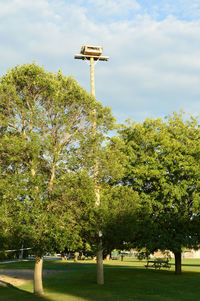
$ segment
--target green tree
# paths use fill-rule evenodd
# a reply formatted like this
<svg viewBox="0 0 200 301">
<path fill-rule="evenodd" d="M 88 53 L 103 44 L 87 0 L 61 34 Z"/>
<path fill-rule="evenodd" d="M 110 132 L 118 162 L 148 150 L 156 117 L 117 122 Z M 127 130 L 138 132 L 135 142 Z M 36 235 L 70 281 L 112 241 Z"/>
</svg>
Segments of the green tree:
<svg viewBox="0 0 200 301">
<path fill-rule="evenodd" d="M 126 172 L 123 181 L 124 185 L 129 185 L 139 193 L 142 205 L 138 221 L 138 228 L 137 241 L 134 241 L 134 245 L 140 248 L 146 247 L 149 252 L 153 252 L 158 249 L 165 250 L 171 250 L 175 256 L 176 275 L 181 273 L 181 251 L 183 247 L 197 248 L 199 244 L 199 231 L 197 225 L 199 220 L 200 166 L 200 135 L 198 119 L 192 117 L 190 120 L 185 121 L 183 114 L 176 114 L 175 112 L 173 116 L 169 116 L 165 122 L 160 119 L 154 120 L 148 119 L 142 123 L 133 123 L 128 126 L 124 126 L 120 131 L 120 136 L 124 144 L 122 148 L 127 157 L 126 167 Z"/>
<path fill-rule="evenodd" d="M 92 134 L 93 123 L 95 118 L 98 128 L 98 139 L 113 121 L 109 109 L 104 107 L 79 86 L 73 78 L 62 75 L 61 71 L 55 74 L 47 72 L 35 64 L 28 64 L 22 66 L 18 66 L 9 71 L 1 80 L 0 91 L 1 105 L 0 109 L 1 133 L 1 162 L 3 162 L 0 176 L 3 181 L 1 208 L 9 203 L 10 207 L 9 214 L 13 227 L 9 232 L 24 241 L 31 243 L 36 256 L 34 279 L 34 293 L 43 295 L 42 278 L 42 258 L 44 254 L 52 249 L 54 245 L 58 246 L 63 238 L 64 243 L 78 244 L 80 240 L 80 234 L 76 219 L 80 219 L 77 215 L 77 207 L 73 210 L 64 211 L 69 208 L 67 201 L 72 199 L 72 195 L 63 194 L 64 181 L 68 176 L 68 182 L 74 181 L 75 177 L 74 173 L 81 169 L 80 158 L 75 154 L 80 153 L 82 160 L 88 161 L 86 165 L 92 168 L 93 152 L 94 138 Z M 80 197 L 75 195 L 75 189 L 73 189 L 75 202 L 75 207 Z M 85 149 L 91 154 L 84 157 Z M 98 114 L 94 118 L 94 108 Z M 87 169 L 88 175 L 91 169 Z"/>
</svg>

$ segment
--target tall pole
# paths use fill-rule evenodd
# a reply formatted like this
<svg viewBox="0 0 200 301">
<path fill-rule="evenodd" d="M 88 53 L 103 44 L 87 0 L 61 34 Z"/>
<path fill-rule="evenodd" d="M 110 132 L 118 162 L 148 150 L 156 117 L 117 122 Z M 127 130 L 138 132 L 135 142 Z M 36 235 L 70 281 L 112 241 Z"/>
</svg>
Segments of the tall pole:
<svg viewBox="0 0 200 301">
<path fill-rule="evenodd" d="M 91 89 L 91 93 L 95 98 L 95 87 L 94 72 L 94 58 L 92 57 L 90 57 L 90 81 Z"/>
<path fill-rule="evenodd" d="M 103 261 L 103 252 L 101 232 L 99 228 L 98 238 L 97 249 L 97 284 L 102 285 L 104 284 L 104 280 Z M 95 206 L 98 208 L 100 204 L 100 195 L 98 179 L 98 160 L 96 152 L 97 147 L 95 141 L 94 152 L 95 150 L 94 167 L 94 172 L 95 192 L 95 197 L 96 195 Z M 95 98 L 95 89 L 94 70 L 94 58 L 90 56 L 90 74 L 91 92 L 91 96 L 92 94 Z M 93 134 L 95 139 L 97 130 L 96 127 L 96 109 L 94 109 Z"/>
<path fill-rule="evenodd" d="M 94 61 L 108 61 L 109 57 L 107 56 L 103 56 L 102 53 L 103 48 L 100 46 L 83 45 L 85 46 L 82 46 L 80 54 L 77 54 L 73 57 L 76 59 L 86 60 L 90 60 L 90 77 L 91 91 L 91 95 L 95 97 L 95 90 L 94 69 Z M 101 284 L 100 285 L 104 284 L 103 260 L 103 258 L 102 234 L 99 227 L 98 231 L 97 256 L 97 284 Z M 95 195 L 95 205 L 97 209 L 100 205 L 100 194 L 98 178 L 99 168 L 98 159 L 97 148 L 98 150 L 97 144 L 95 140 L 94 149 L 94 173 Z M 96 109 L 95 107 L 94 112 L 93 131 L 93 135 L 95 139 L 96 140 L 97 130 L 96 113 Z"/>
</svg>

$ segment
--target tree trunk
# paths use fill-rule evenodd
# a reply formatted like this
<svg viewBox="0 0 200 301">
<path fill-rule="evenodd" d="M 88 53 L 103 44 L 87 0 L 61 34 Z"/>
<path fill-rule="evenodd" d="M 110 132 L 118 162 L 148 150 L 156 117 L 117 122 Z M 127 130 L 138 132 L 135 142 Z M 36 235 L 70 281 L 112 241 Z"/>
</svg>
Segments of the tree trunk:
<svg viewBox="0 0 200 301">
<path fill-rule="evenodd" d="M 104 283 L 104 279 L 103 262 L 103 251 L 102 244 L 102 240 L 100 237 L 100 240 L 97 247 L 98 247 L 97 254 L 97 284 L 103 285 Z"/>
<path fill-rule="evenodd" d="M 181 273 L 181 252 L 176 252 L 174 253 L 175 257 L 175 273 L 176 275 L 180 275 Z"/>
<path fill-rule="evenodd" d="M 78 262 L 78 260 L 79 252 L 75 252 L 74 255 L 74 262 Z"/>
<path fill-rule="evenodd" d="M 43 289 L 42 278 L 42 274 L 43 258 L 41 257 L 36 257 L 35 261 L 34 276 L 34 293 L 37 295 L 42 295 L 44 294 Z"/>
<path fill-rule="evenodd" d="M 106 256 L 106 260 L 109 261 L 111 257 L 110 254 L 107 254 Z"/>
<path fill-rule="evenodd" d="M 24 255 L 23 250 L 23 245 L 22 243 L 21 250 L 21 251 L 19 255 L 19 259 L 23 259 Z"/>
<path fill-rule="evenodd" d="M 55 175 L 55 168 L 56 170 L 55 166 L 56 168 L 55 161 L 53 165 L 52 164 L 51 172 L 51 176 L 49 184 L 49 190 L 50 196 L 52 194 L 53 186 Z"/>
<path fill-rule="evenodd" d="M 63 262 L 64 261 L 66 260 L 66 256 L 65 252 L 61 252 L 61 256 Z"/>
</svg>

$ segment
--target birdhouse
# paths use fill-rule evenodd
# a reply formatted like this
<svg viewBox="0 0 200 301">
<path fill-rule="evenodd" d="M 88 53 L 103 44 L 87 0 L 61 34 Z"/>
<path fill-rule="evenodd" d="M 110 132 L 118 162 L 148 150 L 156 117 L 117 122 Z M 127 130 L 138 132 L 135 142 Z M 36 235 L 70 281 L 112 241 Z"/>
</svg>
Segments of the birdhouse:
<svg viewBox="0 0 200 301">
<path fill-rule="evenodd" d="M 92 46 L 84 45 L 83 47 L 82 45 L 81 51 L 80 53 L 84 55 L 93 56 L 101 56 L 101 55 L 103 51 L 103 47 L 99 46 Z"/>
</svg>

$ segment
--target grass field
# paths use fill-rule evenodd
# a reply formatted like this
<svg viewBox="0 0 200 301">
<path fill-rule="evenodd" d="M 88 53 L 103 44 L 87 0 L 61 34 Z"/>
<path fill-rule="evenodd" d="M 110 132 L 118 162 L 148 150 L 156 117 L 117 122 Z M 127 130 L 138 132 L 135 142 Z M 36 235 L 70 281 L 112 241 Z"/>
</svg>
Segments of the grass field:
<svg viewBox="0 0 200 301">
<path fill-rule="evenodd" d="M 42 298 L 37 297 L 32 294 L 33 287 L 31 281 L 18 287 L 0 287 L 0 301 L 35 301 L 39 300 L 44 301 L 108 301 L 156 301 L 160 300 L 165 301 L 196 301 L 200 300 L 200 259 L 183 259 L 183 273 L 180 277 L 175 275 L 173 261 L 171 270 L 156 270 L 144 268 L 145 262 L 140 262 L 136 260 L 126 258 L 123 262 L 117 260 L 113 261 L 105 262 L 105 286 L 98 286 L 96 283 L 96 267 L 94 262 L 85 262 L 79 263 L 56 261 L 46 261 L 44 264 L 44 269 L 53 270 L 62 270 L 64 273 L 53 274 L 44 279 L 44 284 L 45 296 Z M 1 269 L 32 269 L 35 262 L 27 261 L 29 262 L 6 264 L 0 266 Z"/>
</svg>

